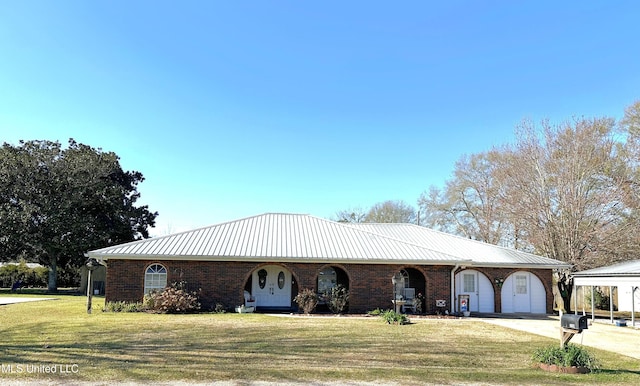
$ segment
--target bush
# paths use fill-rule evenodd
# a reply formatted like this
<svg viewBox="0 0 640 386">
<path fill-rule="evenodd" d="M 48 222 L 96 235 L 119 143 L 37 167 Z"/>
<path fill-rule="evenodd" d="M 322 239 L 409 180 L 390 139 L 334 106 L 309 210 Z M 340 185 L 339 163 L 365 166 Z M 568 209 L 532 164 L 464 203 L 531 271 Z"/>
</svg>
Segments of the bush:
<svg viewBox="0 0 640 386">
<path fill-rule="evenodd" d="M 310 314 L 316 307 L 318 303 L 318 297 L 316 293 L 312 290 L 307 288 L 302 290 L 295 296 L 294 300 L 298 305 L 301 310 L 306 314 Z"/>
<path fill-rule="evenodd" d="M 214 313 L 223 314 L 221 313 L 226 313 L 226 307 L 221 303 L 216 303 L 216 304 L 213 310 Z"/>
<path fill-rule="evenodd" d="M 593 302 L 591 298 L 591 293 L 588 292 L 585 296 L 585 300 L 588 305 L 596 308 L 597 309 L 606 310 L 610 310 L 610 302 L 611 300 L 608 294 L 600 287 L 594 287 L 594 297 Z M 617 308 L 614 303 L 614 311 L 617 311 Z"/>
<path fill-rule="evenodd" d="M 579 367 L 585 367 L 592 371 L 597 369 L 599 366 L 598 362 L 594 356 L 585 349 L 583 347 L 571 344 L 566 344 L 564 349 L 558 346 L 560 345 L 553 345 L 540 348 L 535 351 L 532 357 L 533 362 L 566 367 L 570 367 L 574 366 Z"/>
<path fill-rule="evenodd" d="M 10 264 L 0 267 L 0 287 L 11 288 L 18 280 L 22 280 L 22 287 L 47 287 L 49 269 L 46 267 L 29 268 L 24 260 L 22 260 L 18 263 L 14 264 Z"/>
<path fill-rule="evenodd" d="M 379 308 L 377 308 L 373 310 L 367 312 L 368 315 L 373 316 L 381 316 L 385 311 Z"/>
<path fill-rule="evenodd" d="M 195 292 L 188 292 L 185 288 L 187 283 L 181 282 L 172 285 L 159 292 L 158 291 L 154 291 L 145 296 L 144 305 L 146 309 L 152 311 L 160 313 L 191 313 L 200 310 L 201 305 Z"/>
<path fill-rule="evenodd" d="M 144 312 L 146 309 L 142 302 L 130 302 L 118 301 L 116 302 L 107 302 L 104 307 L 102 311 L 105 312 Z"/>
<path fill-rule="evenodd" d="M 396 324 L 401 325 L 407 324 L 411 323 L 407 316 L 401 313 L 398 313 L 392 310 L 386 310 L 388 311 L 384 311 L 381 315 L 381 318 L 386 321 L 387 324 Z"/>
<path fill-rule="evenodd" d="M 345 287 L 341 285 L 337 285 L 330 290 L 325 293 L 323 297 L 326 303 L 329 308 L 334 314 L 338 314 L 342 313 L 345 309 L 348 303 L 349 297 L 349 291 Z"/>
</svg>

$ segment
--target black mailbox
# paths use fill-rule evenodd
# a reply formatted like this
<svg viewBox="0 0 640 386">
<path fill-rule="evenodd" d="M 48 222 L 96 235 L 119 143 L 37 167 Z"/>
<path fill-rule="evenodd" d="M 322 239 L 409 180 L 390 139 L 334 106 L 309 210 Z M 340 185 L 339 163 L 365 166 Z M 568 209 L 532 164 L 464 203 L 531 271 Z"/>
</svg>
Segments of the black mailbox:
<svg viewBox="0 0 640 386">
<path fill-rule="evenodd" d="M 586 316 L 571 314 L 563 314 L 561 318 L 561 327 L 567 329 L 577 330 L 578 333 L 582 332 L 583 329 L 588 329 L 588 320 Z"/>
</svg>

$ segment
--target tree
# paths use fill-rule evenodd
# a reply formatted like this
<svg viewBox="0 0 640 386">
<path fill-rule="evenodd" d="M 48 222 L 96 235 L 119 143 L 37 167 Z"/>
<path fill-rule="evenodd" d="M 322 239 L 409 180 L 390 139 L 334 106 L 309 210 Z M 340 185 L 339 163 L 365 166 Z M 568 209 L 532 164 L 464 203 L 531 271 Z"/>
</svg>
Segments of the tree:
<svg viewBox="0 0 640 386">
<path fill-rule="evenodd" d="M 498 178 L 503 185 L 500 198 L 507 217 L 525 230 L 527 241 L 536 248 L 536 252 L 573 264 L 577 271 L 615 262 L 627 258 L 634 247 L 638 218 L 632 215 L 638 208 L 628 205 L 635 202 L 635 193 L 630 184 L 636 174 L 621 152 L 620 144 L 613 135 L 615 124 L 613 120 L 608 118 L 593 119 L 582 119 L 556 126 L 543 121 L 541 133 L 533 124 L 525 122 L 521 128 L 517 144 L 509 150 L 499 168 Z"/>
<path fill-rule="evenodd" d="M 14 259 L 18 256 L 27 256 L 50 268 L 48 287 L 51 292 L 57 290 L 57 267 L 80 266 L 84 261 L 84 253 L 88 250 L 149 237 L 148 226 L 154 226 L 157 213 L 150 212 L 147 206 L 135 206 L 136 201 L 140 196 L 136 186 L 145 179 L 140 172 L 123 172 L 116 154 L 87 146 L 70 139 L 68 148 L 63 149 L 59 142 L 43 141 L 21 141 L 17 147 L 6 143 L 0 149 L 0 243 L 0 259 Z"/>
<path fill-rule="evenodd" d="M 365 210 L 360 207 L 337 211 L 335 221 L 346 223 L 361 223 L 365 222 L 370 223 L 417 223 L 417 217 L 415 209 L 400 199 L 396 201 L 388 200 L 373 205 L 369 210 Z"/>
<path fill-rule="evenodd" d="M 351 208 L 346 210 L 342 210 L 337 212 L 335 221 L 345 223 L 359 223 L 364 222 L 365 218 L 366 218 L 367 212 L 363 209 L 359 207 Z"/>
<path fill-rule="evenodd" d="M 458 234 L 472 239 L 494 244 L 511 245 L 507 239 L 509 234 L 506 229 L 509 225 L 500 210 L 499 194 L 500 186 L 495 177 L 495 170 L 502 155 L 497 149 L 492 151 L 463 157 L 456 163 L 453 177 L 446 182 L 444 191 L 432 186 L 429 191 L 422 194 L 418 202 L 423 218 L 423 225 L 446 232 Z"/>
<path fill-rule="evenodd" d="M 365 217 L 364 222 L 375 223 L 415 223 L 417 218 L 415 209 L 403 201 L 401 200 L 393 201 L 390 200 L 373 205 Z"/>
</svg>

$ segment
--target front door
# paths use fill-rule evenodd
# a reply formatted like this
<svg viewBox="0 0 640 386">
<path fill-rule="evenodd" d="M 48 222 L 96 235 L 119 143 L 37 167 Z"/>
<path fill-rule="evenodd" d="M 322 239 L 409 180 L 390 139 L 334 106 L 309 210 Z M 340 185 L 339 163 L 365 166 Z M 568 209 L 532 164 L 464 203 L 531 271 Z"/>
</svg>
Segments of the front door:
<svg viewBox="0 0 640 386">
<path fill-rule="evenodd" d="M 263 307 L 282 308 L 287 308 L 291 307 L 291 274 L 288 270 L 281 266 L 273 265 L 267 265 L 253 272 L 252 277 L 252 294 L 256 299 L 256 306 L 259 308 Z"/>
<path fill-rule="evenodd" d="M 513 282 L 513 304 L 514 312 L 524 312 L 526 313 L 531 312 L 530 291 L 529 278 L 529 273 L 516 273 Z"/>
<path fill-rule="evenodd" d="M 456 283 L 458 295 L 469 295 L 469 311 L 475 312 L 479 312 L 479 293 L 478 272 L 471 270 L 463 271 L 457 275 L 458 279 L 458 283 Z"/>
</svg>

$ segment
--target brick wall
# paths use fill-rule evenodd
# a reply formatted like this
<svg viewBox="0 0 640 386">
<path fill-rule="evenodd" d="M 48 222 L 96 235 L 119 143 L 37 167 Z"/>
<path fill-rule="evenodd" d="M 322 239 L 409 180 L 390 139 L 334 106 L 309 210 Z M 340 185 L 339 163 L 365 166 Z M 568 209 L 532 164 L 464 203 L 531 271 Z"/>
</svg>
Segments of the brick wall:
<svg viewBox="0 0 640 386">
<path fill-rule="evenodd" d="M 107 272 L 106 301 L 142 301 L 144 286 L 144 272 L 151 263 L 159 263 L 165 266 L 168 272 L 168 283 L 183 281 L 187 282 L 189 290 L 198 290 L 204 308 L 212 308 L 218 302 L 229 308 L 243 303 L 243 290 L 253 271 L 266 264 L 246 262 L 227 262 L 109 260 Z M 392 308 L 393 288 L 391 281 L 392 276 L 401 269 L 413 269 L 424 275 L 425 313 L 435 313 L 435 299 L 445 299 L 450 310 L 451 276 L 451 266 L 423 266 L 380 264 L 330 264 L 341 269 L 348 275 L 350 295 L 349 313 L 362 313 L 377 308 L 387 309 Z M 315 290 L 318 273 L 329 264 L 305 263 L 293 263 L 289 264 L 269 263 L 281 265 L 291 271 L 298 289 L 311 288 Z M 538 276 L 543 283 L 547 294 L 547 312 L 552 313 L 551 270 L 528 270 Z M 518 270 L 492 268 L 486 269 L 473 267 L 487 276 L 493 284 L 496 278 L 504 278 Z M 496 313 L 501 311 L 500 290 L 494 283 Z M 417 288 L 420 293 L 424 289 Z"/>
</svg>

